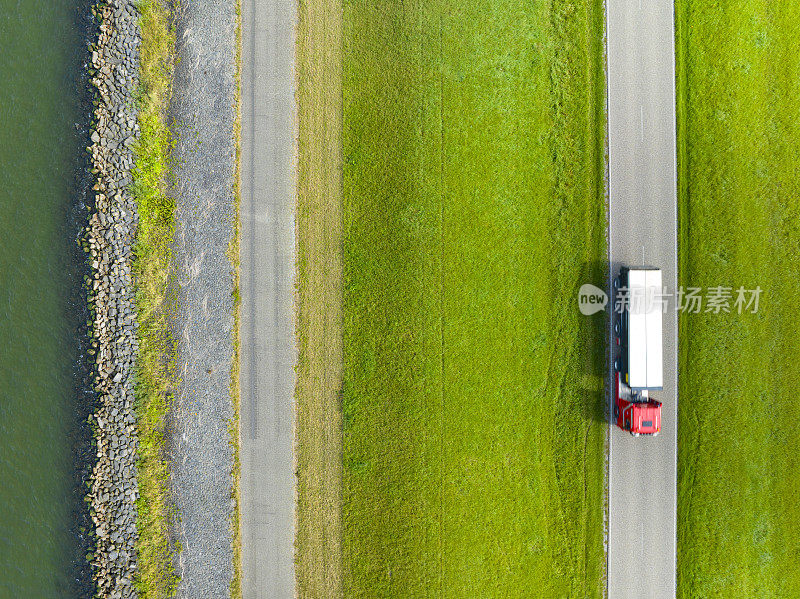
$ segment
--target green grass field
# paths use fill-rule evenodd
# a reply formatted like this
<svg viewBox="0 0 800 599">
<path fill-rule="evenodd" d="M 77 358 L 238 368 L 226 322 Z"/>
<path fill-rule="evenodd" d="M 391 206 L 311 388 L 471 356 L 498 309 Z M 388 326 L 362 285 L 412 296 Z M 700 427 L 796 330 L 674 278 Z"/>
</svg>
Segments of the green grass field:
<svg viewBox="0 0 800 599">
<path fill-rule="evenodd" d="M 800 433 L 794 408 L 800 381 L 800 315 L 798 311 L 800 248 L 800 53 L 796 52 L 800 5 L 791 1 L 718 3 L 680 0 L 678 6 L 679 91 L 682 284 L 701 286 L 724 285 L 763 288 L 758 314 L 685 316 L 681 323 L 681 376 L 680 381 L 678 537 L 679 597 L 687 598 L 800 598 L 800 470 Z"/>
<path fill-rule="evenodd" d="M 174 558 L 177 548 L 169 530 L 171 520 L 174 516 L 169 495 L 169 466 L 165 458 L 165 430 L 172 393 L 176 386 L 175 357 L 176 348 L 171 334 L 169 318 L 173 303 L 169 293 L 171 270 L 171 248 L 175 225 L 174 200 L 165 194 L 164 187 L 171 171 L 169 155 L 173 137 L 165 121 L 172 85 L 175 35 L 169 10 L 161 0 L 141 0 L 138 4 L 142 42 L 140 49 L 140 89 L 138 122 L 141 132 L 135 151 L 135 160 L 133 193 L 140 219 L 136 239 L 134 265 L 139 350 L 137 354 L 136 410 L 139 439 L 137 467 L 140 496 L 137 501 L 138 569 L 135 583 L 138 596 L 143 599 L 175 597 L 179 577 L 174 568 Z"/>
<path fill-rule="evenodd" d="M 602 422 L 603 316 L 581 317 L 575 299 L 581 282 L 604 283 L 605 221 L 603 194 L 602 4 L 598 1 L 523 3 L 501 0 L 482 2 L 359 2 L 343 3 L 343 389 L 343 584 L 345 597 L 601 597 L 603 587 L 604 427 Z"/>
</svg>

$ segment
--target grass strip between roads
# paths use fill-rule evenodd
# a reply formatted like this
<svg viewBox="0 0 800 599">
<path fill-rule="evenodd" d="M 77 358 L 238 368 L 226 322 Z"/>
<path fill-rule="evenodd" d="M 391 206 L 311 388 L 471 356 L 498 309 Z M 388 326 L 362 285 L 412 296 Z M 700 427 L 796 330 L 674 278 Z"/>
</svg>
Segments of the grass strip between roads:
<svg viewBox="0 0 800 599">
<path fill-rule="evenodd" d="M 501 0 L 486 2 L 346 3 L 316 0 L 300 5 L 299 57 L 300 146 L 298 223 L 300 360 L 298 390 L 298 516 L 297 571 L 300 595 L 362 597 L 493 596 L 598 596 L 603 595 L 604 399 L 604 316 L 581 317 L 576 306 L 577 289 L 586 281 L 604 287 L 606 245 L 604 204 L 602 2 L 592 1 L 522 4 Z"/>
<path fill-rule="evenodd" d="M 166 110 L 171 92 L 175 35 L 169 11 L 160 0 L 138 0 L 142 36 L 140 59 L 139 138 L 135 151 L 133 195 L 137 203 L 139 218 L 134 264 L 139 349 L 137 356 L 136 409 L 139 434 L 139 459 L 137 463 L 140 497 L 137 501 L 138 559 L 138 576 L 135 582 L 140 599 L 174 597 L 178 578 L 173 566 L 173 558 L 176 548 L 170 538 L 169 525 L 172 514 L 168 494 L 168 465 L 164 458 L 165 422 L 176 381 L 176 349 L 169 328 L 170 301 L 168 290 L 171 274 L 171 245 L 175 229 L 174 200 L 164 193 L 166 178 L 170 172 L 169 159 L 172 137 L 165 122 Z"/>
<path fill-rule="evenodd" d="M 232 497 L 234 504 L 232 518 L 233 575 L 230 586 L 230 594 L 232 599 L 242 598 L 241 527 L 241 471 L 240 448 L 240 411 L 241 389 L 240 385 L 241 353 L 240 319 L 241 315 L 240 280 L 240 249 L 241 227 L 240 213 L 241 201 L 241 52 L 242 48 L 241 33 L 241 0 L 236 0 L 235 96 L 235 120 L 234 127 L 235 147 L 234 202 L 234 230 L 228 253 L 234 274 L 233 287 L 233 353 L 231 365 L 230 397 L 233 410 L 233 417 L 229 425 L 230 442 L 233 450 Z"/>
<path fill-rule="evenodd" d="M 678 596 L 685 598 L 800 597 L 800 536 L 800 503 L 798 497 L 800 430 L 796 425 L 796 394 L 800 381 L 800 313 L 797 308 L 800 286 L 797 269 L 800 252 L 800 162 L 797 150 L 800 144 L 800 55 L 797 51 L 797 25 L 800 21 L 800 5 L 793 1 L 743 1 L 734 8 L 695 0 L 677 1 L 678 82 L 682 284 L 700 287 L 723 286 L 753 288 L 763 288 L 757 313 L 683 314 L 680 323 L 681 353 L 678 476 Z"/>
</svg>

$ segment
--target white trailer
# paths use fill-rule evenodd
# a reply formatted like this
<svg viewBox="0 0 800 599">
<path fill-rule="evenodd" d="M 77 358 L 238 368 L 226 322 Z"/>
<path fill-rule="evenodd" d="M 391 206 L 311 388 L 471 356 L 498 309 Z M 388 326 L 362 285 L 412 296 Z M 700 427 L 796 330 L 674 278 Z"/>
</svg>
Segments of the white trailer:
<svg viewBox="0 0 800 599">
<path fill-rule="evenodd" d="M 615 363 L 617 370 L 621 373 L 623 381 L 632 391 L 639 391 L 646 399 L 650 390 L 661 390 L 663 386 L 663 345 L 662 326 L 663 308 L 662 273 L 660 269 L 644 267 L 623 268 L 615 284 L 617 288 L 617 296 L 615 306 L 618 317 L 616 326 L 618 342 L 621 346 L 618 358 Z"/>
</svg>

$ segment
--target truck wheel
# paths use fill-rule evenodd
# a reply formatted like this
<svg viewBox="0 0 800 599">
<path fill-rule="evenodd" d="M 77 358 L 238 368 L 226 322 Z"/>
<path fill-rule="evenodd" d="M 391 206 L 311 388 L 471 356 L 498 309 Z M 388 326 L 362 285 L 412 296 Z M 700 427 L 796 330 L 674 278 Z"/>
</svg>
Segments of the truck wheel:
<svg viewBox="0 0 800 599">
<path fill-rule="evenodd" d="M 618 358 L 617 357 L 614 361 L 614 368 L 615 372 L 619 373 L 621 369 L 620 359 Z"/>
<path fill-rule="evenodd" d="M 619 289 L 621 282 L 620 283 L 620 278 L 621 277 L 617 276 L 613 279 L 612 283 L 614 290 Z"/>
<path fill-rule="evenodd" d="M 620 332 L 620 325 L 619 321 L 616 321 L 614 324 L 613 329 L 616 336 L 619 336 Z"/>
</svg>

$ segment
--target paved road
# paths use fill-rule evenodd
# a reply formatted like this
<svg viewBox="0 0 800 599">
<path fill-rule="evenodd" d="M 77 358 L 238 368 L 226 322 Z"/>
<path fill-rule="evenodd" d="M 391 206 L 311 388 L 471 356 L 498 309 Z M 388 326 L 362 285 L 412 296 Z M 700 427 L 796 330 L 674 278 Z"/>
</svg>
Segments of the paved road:
<svg viewBox="0 0 800 599">
<path fill-rule="evenodd" d="M 674 9 L 671 0 L 607 0 L 607 34 L 609 137 L 609 254 L 614 274 L 621 265 L 648 265 L 663 268 L 663 284 L 673 293 L 677 282 L 677 230 L 674 70 Z M 670 598 L 676 595 L 676 438 L 677 416 L 677 317 L 671 305 L 664 319 L 664 391 L 652 394 L 663 403 L 661 436 L 636 439 L 612 426 L 610 432 L 608 585 L 609 598 Z"/>
<path fill-rule="evenodd" d="M 241 300 L 241 507 L 243 599 L 281 599 L 294 597 L 293 545 L 294 541 L 293 406 L 295 350 L 293 326 L 295 109 L 294 104 L 294 37 L 296 2 L 292 0 L 243 0 L 242 11 Z"/>
</svg>

